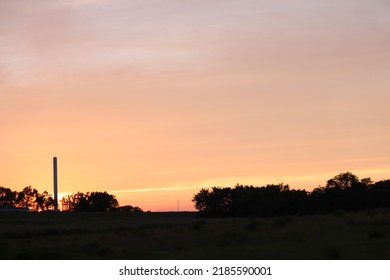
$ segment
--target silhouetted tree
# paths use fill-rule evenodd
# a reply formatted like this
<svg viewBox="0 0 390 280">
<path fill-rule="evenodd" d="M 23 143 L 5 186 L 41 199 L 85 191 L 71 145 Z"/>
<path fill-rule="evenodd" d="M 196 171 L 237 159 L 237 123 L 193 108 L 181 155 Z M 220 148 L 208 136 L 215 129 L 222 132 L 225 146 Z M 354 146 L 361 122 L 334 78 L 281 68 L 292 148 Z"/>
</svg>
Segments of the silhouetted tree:
<svg viewBox="0 0 390 280">
<path fill-rule="evenodd" d="M 41 194 L 37 193 L 35 198 L 36 210 L 39 211 L 46 211 L 50 210 L 54 208 L 54 200 L 52 196 L 46 191 L 45 191 Z"/>
<path fill-rule="evenodd" d="M 235 188 L 228 188 L 214 187 L 210 189 L 202 189 L 193 197 L 193 201 L 200 214 L 208 216 L 239 216 L 259 216 L 263 217 L 279 215 L 289 215 L 313 213 L 328 213 L 332 211 L 341 210 L 352 211 L 378 207 L 390 207 L 390 180 L 382 181 L 375 183 L 369 178 L 365 178 L 361 180 L 355 175 L 349 172 L 339 174 L 328 180 L 324 187 L 319 186 L 310 192 L 303 190 L 291 190 L 288 185 L 281 184 L 259 187 L 236 185 Z"/>
<path fill-rule="evenodd" d="M 304 212 L 307 204 L 307 192 L 302 190 L 290 190 L 288 185 L 280 184 L 276 185 L 268 185 L 264 187 L 259 187 L 236 185 L 234 189 L 228 188 L 213 187 L 211 190 L 206 189 L 202 189 L 199 193 L 195 195 L 193 199 L 196 208 L 202 214 L 208 216 L 269 216 L 287 214 L 299 214 Z"/>
<path fill-rule="evenodd" d="M 42 194 L 38 192 L 38 190 L 30 186 L 26 186 L 21 192 L 15 192 L 14 206 L 26 208 L 29 208 L 30 210 L 39 211 L 47 211 L 53 208 L 54 202 L 54 201 L 51 195 L 46 191 L 45 190 Z"/>
<path fill-rule="evenodd" d="M 90 206 L 88 200 L 89 193 L 83 194 L 85 193 L 79 192 L 75 193 L 73 196 L 72 202 L 73 200 L 72 210 L 78 212 L 83 212 L 90 211 Z"/>
<path fill-rule="evenodd" d="M 227 188 L 213 187 L 211 191 L 204 189 L 202 189 L 199 193 L 194 196 L 193 200 L 196 204 L 197 209 L 204 213 L 209 215 L 220 216 L 227 216 L 231 215 L 232 193 L 231 189 Z"/>
<path fill-rule="evenodd" d="M 7 204 L 8 205 L 15 206 L 15 201 L 17 196 L 17 192 L 16 191 L 12 191 L 11 189 L 3 187 L 0 186 L 0 206 L 3 205 Z"/>
<path fill-rule="evenodd" d="M 36 210 L 36 196 L 38 195 L 38 191 L 30 186 L 26 186 L 22 191 L 17 194 L 16 203 L 17 206 L 20 207 L 28 208 L 34 210 Z"/>
<path fill-rule="evenodd" d="M 106 192 L 94 192 L 88 193 L 79 192 L 63 197 L 61 201 L 62 205 L 66 206 L 66 210 L 79 212 L 94 211 L 109 211 L 114 208 L 118 207 L 118 202 L 115 196 L 111 195 Z"/>
<path fill-rule="evenodd" d="M 210 198 L 211 194 L 209 190 L 207 189 L 202 189 L 196 194 L 195 194 L 192 201 L 195 202 L 195 208 L 199 210 L 200 212 L 205 213 L 211 212 L 210 206 L 211 204 Z"/>
<path fill-rule="evenodd" d="M 331 179 L 327 181 L 326 188 L 335 188 L 344 189 L 350 187 L 351 187 L 356 184 L 359 180 L 357 176 L 349 172 L 344 172 L 346 173 L 341 173 L 337 175 Z"/>
<path fill-rule="evenodd" d="M 113 208 L 118 207 L 118 202 L 115 196 L 111 195 L 106 192 L 93 192 L 91 193 L 90 193 L 88 197 L 87 197 L 89 205 L 91 211 L 104 211 L 108 212 L 109 211 Z"/>
<path fill-rule="evenodd" d="M 54 200 L 51 194 L 46 191 L 39 193 L 37 189 L 28 186 L 19 192 L 4 187 L 0 187 L 0 206 L 4 205 L 8 205 L 11 207 L 21 207 L 36 211 L 46 211 L 54 209 Z M 90 193 L 76 192 L 76 193 L 69 195 L 63 197 L 61 201 L 65 210 L 82 212 L 85 211 L 110 211 L 119 206 L 117 199 L 112 195 L 105 192 L 94 192 Z M 133 207 L 132 212 L 142 212 L 142 209 L 138 207 Z"/>
<path fill-rule="evenodd" d="M 349 172 L 345 172 L 337 175 L 328 181 L 324 191 L 325 202 L 328 204 L 328 208 L 332 211 L 337 210 L 351 210 L 366 209 L 369 205 L 369 188 L 371 180 L 370 178 L 365 178 L 361 182 L 357 176 Z"/>
<path fill-rule="evenodd" d="M 113 208 L 109 211 L 125 212 L 140 213 L 144 212 L 140 207 L 128 205 L 124 205 L 126 206 L 115 207 L 117 208 Z"/>
<path fill-rule="evenodd" d="M 390 205 L 390 180 L 383 180 L 377 182 L 371 186 L 372 191 L 371 192 L 370 203 L 371 201 L 371 207 L 389 207 Z"/>
</svg>

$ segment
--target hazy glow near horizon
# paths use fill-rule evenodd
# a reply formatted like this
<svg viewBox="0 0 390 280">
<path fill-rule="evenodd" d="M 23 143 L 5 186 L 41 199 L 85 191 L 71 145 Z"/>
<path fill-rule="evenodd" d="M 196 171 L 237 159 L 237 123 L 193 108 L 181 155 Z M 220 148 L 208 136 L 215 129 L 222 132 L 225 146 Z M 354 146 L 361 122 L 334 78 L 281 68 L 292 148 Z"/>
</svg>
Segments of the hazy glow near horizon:
<svg viewBox="0 0 390 280">
<path fill-rule="evenodd" d="M 203 1 L 47 0 L 2 0 L 0 6 L 0 185 L 20 190 L 29 184 L 42 191 L 52 189 L 51 157 L 57 156 L 59 161 L 59 192 L 64 193 L 108 190 L 116 195 L 121 205 L 130 204 L 148 210 L 176 210 L 178 200 L 181 210 L 193 210 L 192 196 L 201 188 L 216 186 L 233 186 L 237 183 L 259 185 L 284 182 L 295 188 L 312 189 L 340 172 L 350 171 L 362 178 L 370 176 L 375 180 L 390 178 L 390 116 L 387 108 L 390 101 L 390 2 L 382 0 L 295 1 Z"/>
</svg>

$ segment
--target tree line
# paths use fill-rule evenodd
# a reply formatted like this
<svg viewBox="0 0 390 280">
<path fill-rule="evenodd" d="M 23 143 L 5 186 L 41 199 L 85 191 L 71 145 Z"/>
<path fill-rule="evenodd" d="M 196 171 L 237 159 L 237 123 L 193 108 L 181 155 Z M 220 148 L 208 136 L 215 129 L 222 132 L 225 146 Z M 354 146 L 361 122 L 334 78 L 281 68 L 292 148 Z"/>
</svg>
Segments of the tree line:
<svg viewBox="0 0 390 280">
<path fill-rule="evenodd" d="M 0 206 L 5 207 L 7 206 L 11 208 L 13 207 L 24 208 L 36 211 L 46 211 L 54 209 L 54 200 L 51 194 L 46 191 L 41 193 L 36 189 L 29 186 L 25 187 L 21 192 L 11 190 L 11 189 L 0 186 Z"/>
<path fill-rule="evenodd" d="M 195 207 L 201 215 L 211 217 L 265 217 L 283 215 L 318 214 L 322 214 L 339 210 L 352 211 L 384 207 L 390 207 L 390 180 L 383 180 L 374 183 L 370 178 L 359 179 L 356 175 L 346 171 L 346 173 L 341 173 L 328 180 L 326 185 L 315 188 L 311 191 L 291 189 L 289 185 L 279 184 L 266 185 L 261 187 L 247 186 L 237 184 L 234 188 L 224 187 L 214 187 L 210 189 L 201 189 L 198 193 L 194 195 L 193 200 Z"/>
<path fill-rule="evenodd" d="M 107 212 L 111 211 L 128 212 L 143 212 L 143 210 L 136 206 L 127 205 L 125 206 L 120 206 L 115 196 L 110 194 L 106 192 L 89 192 L 85 193 L 81 192 L 74 193 L 70 195 L 64 196 L 61 201 L 62 207 L 64 211 L 84 212 L 93 211 L 98 211 Z"/>
<path fill-rule="evenodd" d="M 115 196 L 110 194 L 106 192 L 89 192 L 85 193 L 81 192 L 77 192 L 63 197 L 59 203 L 63 211 L 85 212 L 90 211 L 103 211 L 107 212 L 110 211 L 133 212 L 144 212 L 141 208 L 128 205 L 124 206 L 120 206 Z M 0 208 L 5 208 L 9 209 L 18 208 L 23 208 L 32 211 L 53 211 L 55 202 L 53 196 L 46 191 L 42 193 L 30 186 L 25 187 L 22 191 L 19 192 L 0 186 Z"/>
</svg>

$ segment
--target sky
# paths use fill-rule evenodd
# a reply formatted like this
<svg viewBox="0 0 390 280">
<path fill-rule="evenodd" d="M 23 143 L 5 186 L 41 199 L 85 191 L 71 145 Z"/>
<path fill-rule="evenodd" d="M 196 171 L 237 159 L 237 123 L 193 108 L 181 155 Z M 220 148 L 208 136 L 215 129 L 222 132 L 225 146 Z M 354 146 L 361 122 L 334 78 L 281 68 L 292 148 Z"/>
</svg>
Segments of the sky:
<svg viewBox="0 0 390 280">
<path fill-rule="evenodd" d="M 261 185 L 284 183 L 293 188 L 311 190 L 339 173 L 349 171 L 361 178 L 370 177 L 375 181 L 390 178 L 390 55 L 390 2 L 385 0 L 343 0 L 337 1 L 315 0 L 245 0 L 241 1 L 219 0 L 148 0 L 144 1 L 116 0 L 0 0 L 0 186 L 18 190 L 30 185 L 39 190 L 53 191 L 52 157 L 58 157 L 60 195 L 80 191 L 106 191 L 116 196 L 120 204 L 138 206 L 145 210 L 170 211 L 181 210 L 194 210 L 193 196 L 202 188 L 217 186 L 232 187 L 237 184 Z"/>
</svg>

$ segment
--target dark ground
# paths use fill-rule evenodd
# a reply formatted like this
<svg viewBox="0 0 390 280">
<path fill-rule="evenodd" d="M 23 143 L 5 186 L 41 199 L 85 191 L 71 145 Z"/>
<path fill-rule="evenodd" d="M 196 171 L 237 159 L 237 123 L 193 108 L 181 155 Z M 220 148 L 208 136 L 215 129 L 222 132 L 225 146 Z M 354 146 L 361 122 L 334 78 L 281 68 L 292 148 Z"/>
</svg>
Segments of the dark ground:
<svg viewBox="0 0 390 280">
<path fill-rule="evenodd" d="M 195 213 L 65 213 L 0 213 L 0 258 L 5 259 L 210 259 L 390 259 L 390 209 L 378 209 L 354 213 L 338 212 L 326 215 L 296 216 L 292 217 L 223 219 L 198 219 Z"/>
</svg>

